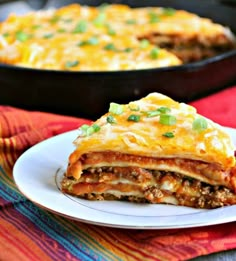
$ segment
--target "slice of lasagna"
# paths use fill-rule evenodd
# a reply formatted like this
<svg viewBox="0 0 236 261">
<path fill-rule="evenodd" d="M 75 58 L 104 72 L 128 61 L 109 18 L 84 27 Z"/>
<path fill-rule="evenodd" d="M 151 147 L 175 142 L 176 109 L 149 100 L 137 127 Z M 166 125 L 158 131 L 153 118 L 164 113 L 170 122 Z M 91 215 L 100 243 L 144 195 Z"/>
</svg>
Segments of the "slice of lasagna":
<svg viewBox="0 0 236 261">
<path fill-rule="evenodd" d="M 234 146 L 229 136 L 221 126 L 198 114 L 194 108 L 186 104 L 177 102 L 168 97 L 158 93 L 151 93 L 146 97 L 125 105 L 111 103 L 108 112 L 90 126 L 84 124 L 79 130 L 79 136 L 74 142 L 76 149 L 70 156 L 68 166 L 62 182 L 62 191 L 69 194 L 92 200 L 124 200 L 136 202 L 163 203 L 201 208 L 214 208 L 227 205 L 236 204 L 236 172 L 234 150 Z"/>
</svg>

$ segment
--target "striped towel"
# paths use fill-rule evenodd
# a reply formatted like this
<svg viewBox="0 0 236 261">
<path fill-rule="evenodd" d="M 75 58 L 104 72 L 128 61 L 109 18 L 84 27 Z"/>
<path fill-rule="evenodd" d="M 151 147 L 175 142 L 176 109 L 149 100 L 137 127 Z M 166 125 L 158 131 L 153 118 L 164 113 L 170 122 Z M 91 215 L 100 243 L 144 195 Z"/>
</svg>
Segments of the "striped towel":
<svg viewBox="0 0 236 261">
<path fill-rule="evenodd" d="M 186 260 L 195 257 L 224 250 L 236 248 L 236 236 L 235 223 L 231 223 L 197 228 L 158 230 L 135 230 L 101 227 L 70 220 L 49 212 L 38 207 L 33 203 L 25 198 L 17 189 L 12 178 L 12 168 L 17 158 L 28 148 L 42 140 L 67 131 L 78 128 L 82 124 L 90 122 L 87 120 L 39 112 L 31 112 L 4 106 L 0 106 L 0 207 L 0 260 L 22 261 L 73 260 L 147 260 Z M 236 95 L 236 87 L 234 87 L 192 103 L 202 114 L 227 126 L 236 127 L 235 117 L 236 113 L 235 101 Z"/>
</svg>

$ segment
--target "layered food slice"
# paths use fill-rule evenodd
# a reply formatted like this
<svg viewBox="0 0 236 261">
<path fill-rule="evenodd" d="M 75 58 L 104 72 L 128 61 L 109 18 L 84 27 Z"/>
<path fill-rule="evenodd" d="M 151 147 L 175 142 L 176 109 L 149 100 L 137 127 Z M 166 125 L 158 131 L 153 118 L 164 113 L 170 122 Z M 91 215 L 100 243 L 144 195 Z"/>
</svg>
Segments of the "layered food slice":
<svg viewBox="0 0 236 261">
<path fill-rule="evenodd" d="M 89 126 L 85 125 L 81 126 L 78 137 L 74 142 L 76 149 L 70 155 L 67 169 L 61 184 L 63 192 L 91 200 L 124 200 L 134 202 L 160 203 L 187 206 L 197 208 L 214 208 L 222 206 L 236 204 L 236 172 L 233 142 L 223 127 L 198 114 L 194 108 L 184 103 L 179 103 L 164 95 L 157 93 L 152 93 L 142 99 L 123 105 L 111 102 L 109 112 Z"/>
</svg>

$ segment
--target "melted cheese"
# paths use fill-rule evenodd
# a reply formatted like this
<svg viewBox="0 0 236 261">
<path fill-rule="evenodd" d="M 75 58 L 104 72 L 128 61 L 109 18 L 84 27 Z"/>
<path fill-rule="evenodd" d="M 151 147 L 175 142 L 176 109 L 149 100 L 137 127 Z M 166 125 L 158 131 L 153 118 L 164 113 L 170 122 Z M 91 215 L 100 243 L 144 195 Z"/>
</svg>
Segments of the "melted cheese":
<svg viewBox="0 0 236 261">
<path fill-rule="evenodd" d="M 199 116 L 194 108 L 184 103 L 179 103 L 164 95 L 157 93 L 152 93 L 144 98 L 126 105 L 122 105 L 124 110 L 122 114 L 113 116 L 117 122 L 114 124 L 107 123 L 107 116 L 112 114 L 108 112 L 94 123 L 100 126 L 100 130 L 89 136 L 85 136 L 81 135 L 76 139 L 75 144 L 77 148 L 70 156 L 70 161 L 73 165 L 84 154 L 94 152 L 111 151 L 134 155 L 161 158 L 182 158 L 202 161 L 217 164 L 223 169 L 229 169 L 235 165 L 234 150 L 234 146 L 231 139 L 222 127 L 208 119 L 205 118 L 208 124 L 207 128 L 200 132 L 193 130 L 192 126 L 194 120 L 198 118 Z M 159 122 L 160 116 L 152 117 L 147 117 L 144 112 L 155 110 L 164 106 L 170 109 L 169 114 L 176 118 L 176 123 L 173 125 L 164 125 Z M 140 116 L 140 120 L 137 122 L 128 121 L 127 118 L 132 114 L 136 114 Z M 162 135 L 167 132 L 173 132 L 174 138 L 167 138 Z M 139 111 L 131 111 L 131 107 L 135 104 L 139 109 Z"/>
</svg>

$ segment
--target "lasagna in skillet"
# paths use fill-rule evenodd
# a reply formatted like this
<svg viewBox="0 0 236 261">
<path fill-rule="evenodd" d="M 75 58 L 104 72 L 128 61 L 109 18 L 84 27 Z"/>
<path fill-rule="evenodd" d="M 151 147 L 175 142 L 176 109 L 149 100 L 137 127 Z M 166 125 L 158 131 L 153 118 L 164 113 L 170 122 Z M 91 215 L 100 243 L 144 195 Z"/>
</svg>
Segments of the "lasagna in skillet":
<svg viewBox="0 0 236 261">
<path fill-rule="evenodd" d="M 124 200 L 134 202 L 161 203 L 201 208 L 214 208 L 236 204 L 236 172 L 234 150 L 234 146 L 230 137 L 221 126 L 198 114 L 193 107 L 183 103 L 179 103 L 164 95 L 157 93 L 152 93 L 143 98 L 125 105 L 114 103 L 110 104 L 109 112 L 89 126 L 84 124 L 79 130 L 79 136 L 74 142 L 76 149 L 70 155 L 67 169 L 61 184 L 63 192 L 90 200 Z"/>
<path fill-rule="evenodd" d="M 126 5 L 103 5 L 98 7 L 84 6 L 73 4 L 58 9 L 37 11 L 20 16 L 12 14 L 0 24 L 0 62 L 13 65 L 41 69 L 84 71 L 108 71 L 142 69 L 174 66 L 207 58 L 235 48 L 235 42 L 232 32 L 227 28 L 208 19 L 186 11 L 169 8 L 154 7 L 132 8 Z"/>
</svg>

